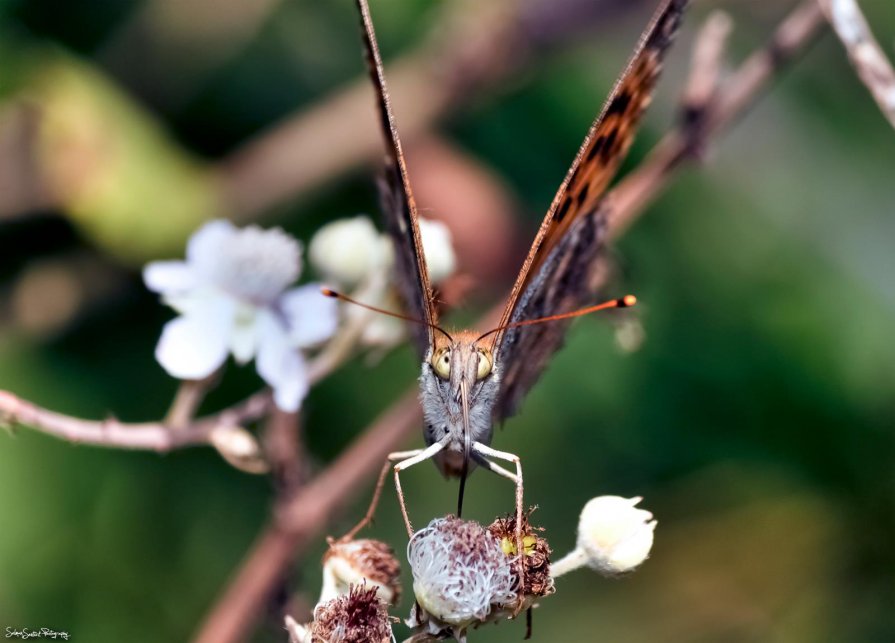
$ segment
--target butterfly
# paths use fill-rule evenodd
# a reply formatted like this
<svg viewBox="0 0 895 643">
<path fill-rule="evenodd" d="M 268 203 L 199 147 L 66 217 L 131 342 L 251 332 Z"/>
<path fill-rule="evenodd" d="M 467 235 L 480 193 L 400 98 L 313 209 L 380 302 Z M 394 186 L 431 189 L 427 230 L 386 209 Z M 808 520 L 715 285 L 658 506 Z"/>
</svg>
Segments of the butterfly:
<svg viewBox="0 0 895 643">
<path fill-rule="evenodd" d="M 519 456 L 492 448 L 493 425 L 512 415 L 561 345 L 571 318 L 604 308 L 632 305 L 633 296 L 582 309 L 593 298 L 604 263 L 608 205 L 602 196 L 629 149 L 639 123 L 653 95 L 665 55 L 680 24 L 688 0 L 663 0 L 645 30 L 632 56 L 588 132 L 539 229 L 512 288 L 498 326 L 485 333 L 468 330 L 450 333 L 440 327 L 420 235 L 419 217 L 386 84 L 381 59 L 367 0 L 356 0 L 360 13 L 364 48 L 386 146 L 386 165 L 381 197 L 387 231 L 394 241 L 397 285 L 408 319 L 420 322 L 412 326 L 413 338 L 422 358 L 420 389 L 426 448 L 390 454 L 374 498 L 374 504 L 352 534 L 369 521 L 388 468 L 392 466 L 407 533 L 413 532 L 402 494 L 399 472 L 431 458 L 444 475 L 460 477 L 458 515 L 461 511 L 465 478 L 475 465 L 512 480 L 516 486 L 516 525 L 522 525 L 522 471 Z M 494 460 L 512 463 L 513 472 L 499 465 Z M 328 290 L 330 296 L 348 298 Z"/>
</svg>

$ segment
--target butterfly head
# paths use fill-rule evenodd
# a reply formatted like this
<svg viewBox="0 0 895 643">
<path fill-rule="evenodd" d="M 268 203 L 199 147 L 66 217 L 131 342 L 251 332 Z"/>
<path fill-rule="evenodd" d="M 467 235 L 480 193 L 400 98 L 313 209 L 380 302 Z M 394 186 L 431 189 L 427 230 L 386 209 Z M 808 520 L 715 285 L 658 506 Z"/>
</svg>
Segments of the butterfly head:
<svg viewBox="0 0 895 643">
<path fill-rule="evenodd" d="M 431 366 L 436 376 L 442 380 L 450 382 L 452 390 L 459 391 L 461 381 L 465 381 L 469 387 L 491 375 L 494 369 L 493 355 L 490 346 L 480 345 L 476 333 L 464 331 L 453 336 L 438 336 L 431 356 Z"/>
</svg>

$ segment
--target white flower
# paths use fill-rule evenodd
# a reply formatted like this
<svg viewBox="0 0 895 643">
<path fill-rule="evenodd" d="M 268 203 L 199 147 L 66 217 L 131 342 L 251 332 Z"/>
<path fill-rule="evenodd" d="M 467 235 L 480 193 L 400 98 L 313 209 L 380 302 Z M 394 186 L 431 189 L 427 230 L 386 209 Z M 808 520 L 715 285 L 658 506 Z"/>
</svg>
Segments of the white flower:
<svg viewBox="0 0 895 643">
<path fill-rule="evenodd" d="M 273 388 L 276 405 L 286 411 L 297 411 L 309 387 L 306 364 L 300 350 L 320 343 L 333 333 L 337 324 L 337 305 L 322 295 L 317 284 L 286 290 L 299 276 L 301 269 L 301 247 L 297 241 L 279 229 L 263 230 L 254 225 L 240 230 L 225 220 L 216 220 L 203 225 L 188 241 L 186 261 L 161 261 L 148 264 L 144 270 L 144 281 L 149 289 L 161 294 L 165 302 L 181 315 L 166 324 L 156 350 L 156 358 L 169 374 L 180 379 L 201 379 L 209 376 L 221 366 L 230 352 L 240 364 L 255 358 L 258 373 Z"/>
<path fill-rule="evenodd" d="M 339 287 L 352 291 L 352 296 L 363 303 L 392 311 L 401 311 L 394 289 L 390 287 L 394 265 L 394 250 L 389 236 L 377 232 L 371 220 L 364 215 L 329 223 L 317 232 L 310 243 L 309 258 L 312 265 L 323 277 Z M 430 278 L 433 283 L 441 282 L 453 273 L 456 267 L 456 260 L 451 241 L 450 231 L 443 223 L 420 218 L 420 230 Z M 356 309 L 355 315 L 362 315 L 365 321 L 360 341 L 367 346 L 392 346 L 403 340 L 406 335 L 406 323 L 383 315 L 373 316 L 361 309 Z"/>
<path fill-rule="evenodd" d="M 647 558 L 652 547 L 656 523 L 651 512 L 635 507 L 643 499 L 639 497 L 628 499 L 617 496 L 600 496 L 589 501 L 582 510 L 579 520 L 576 550 L 551 566 L 551 574 L 556 577 L 585 565 L 605 575 L 611 576 L 633 570 Z"/>
<path fill-rule="evenodd" d="M 503 552 L 498 540 L 479 524 L 454 518 L 438 518 L 414 535 L 408 545 L 408 555 L 414 580 L 413 587 L 418 604 L 426 613 L 447 624 L 464 627 L 475 621 L 483 621 L 490 614 L 492 607 L 510 603 L 516 599 L 515 582 L 511 567 L 514 560 Z"/>
</svg>

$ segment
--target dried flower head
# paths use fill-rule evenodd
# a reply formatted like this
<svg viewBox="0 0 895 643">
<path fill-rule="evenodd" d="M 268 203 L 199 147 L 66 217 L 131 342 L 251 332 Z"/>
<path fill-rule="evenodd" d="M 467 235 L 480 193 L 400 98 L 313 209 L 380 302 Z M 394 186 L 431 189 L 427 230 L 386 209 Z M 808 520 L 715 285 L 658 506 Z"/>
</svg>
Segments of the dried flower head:
<svg viewBox="0 0 895 643">
<path fill-rule="evenodd" d="M 518 598 L 529 605 L 523 605 L 522 609 L 533 603 L 536 598 L 551 594 L 555 591 L 553 579 L 550 573 L 550 555 L 552 550 L 546 540 L 539 535 L 544 529 L 531 526 L 530 521 L 531 510 L 527 515 L 523 515 L 521 531 L 523 547 L 524 578 L 520 584 L 518 577 L 518 565 L 511 565 L 511 571 L 516 578 L 515 585 L 522 588 Z M 504 518 L 498 518 L 488 527 L 488 531 L 499 540 L 503 552 L 509 557 L 516 559 L 516 516 L 511 514 Z"/>
<path fill-rule="evenodd" d="M 448 517 L 433 520 L 428 527 L 415 533 L 407 547 L 414 580 L 413 587 L 421 613 L 416 615 L 417 627 L 429 620 L 429 626 L 439 629 L 442 624 L 459 628 L 485 620 L 491 612 L 493 607 L 511 603 L 516 600 L 516 580 L 510 567 L 514 559 L 507 556 L 502 549 L 499 540 L 478 523 Z"/>
<path fill-rule="evenodd" d="M 577 546 L 575 550 L 553 565 L 552 574 L 554 578 L 585 565 L 604 575 L 613 576 L 633 570 L 647 558 L 653 543 L 654 531 L 657 523 L 651 512 L 635 507 L 643 498 L 637 497 L 629 499 L 616 496 L 602 496 L 590 500 L 583 509 L 579 520 Z"/>
<path fill-rule="evenodd" d="M 376 589 L 381 600 L 389 604 L 396 604 L 400 599 L 401 592 L 400 575 L 400 565 L 391 547 L 380 541 L 369 539 L 361 539 L 344 542 L 331 542 L 328 550 L 323 558 L 323 586 L 320 598 L 320 604 L 341 595 L 348 594 L 352 586 L 365 584 L 369 587 Z"/>
<path fill-rule="evenodd" d="M 388 614 L 386 605 L 378 597 L 376 587 L 351 587 L 349 594 L 337 597 L 315 608 L 314 620 L 309 629 L 311 643 L 389 643 L 392 639 L 391 619 Z"/>
</svg>

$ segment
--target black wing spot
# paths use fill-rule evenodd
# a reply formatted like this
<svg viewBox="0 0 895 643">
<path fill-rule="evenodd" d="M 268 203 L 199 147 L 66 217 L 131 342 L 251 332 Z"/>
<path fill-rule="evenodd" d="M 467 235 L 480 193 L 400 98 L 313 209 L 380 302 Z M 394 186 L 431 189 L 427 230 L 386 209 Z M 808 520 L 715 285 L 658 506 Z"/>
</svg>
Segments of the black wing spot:
<svg viewBox="0 0 895 643">
<path fill-rule="evenodd" d="M 595 139 L 593 143 L 587 153 L 586 158 L 588 162 L 593 160 L 600 151 L 602 147 L 605 143 L 606 137 L 601 135 Z"/>
<path fill-rule="evenodd" d="M 579 206 L 583 204 L 587 197 L 589 191 L 590 183 L 585 183 L 580 190 L 576 196 L 576 201 Z"/>
<path fill-rule="evenodd" d="M 622 92 L 613 99 L 606 112 L 607 117 L 614 114 L 621 114 L 625 113 L 632 99 L 632 95 L 626 92 Z"/>
<path fill-rule="evenodd" d="M 605 142 L 603 147 L 601 150 L 601 157 L 606 163 L 611 158 L 614 153 L 615 144 L 618 132 L 616 128 L 605 137 Z"/>
<path fill-rule="evenodd" d="M 568 196 L 566 196 L 563 201 L 560 207 L 554 216 L 554 220 L 557 222 L 561 222 L 566 216 L 571 205 L 571 198 Z"/>
</svg>

